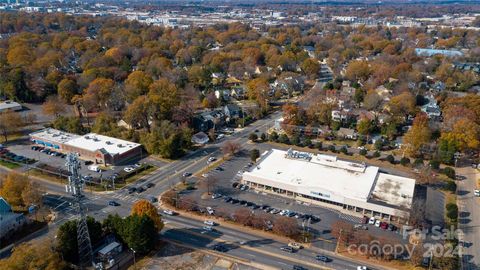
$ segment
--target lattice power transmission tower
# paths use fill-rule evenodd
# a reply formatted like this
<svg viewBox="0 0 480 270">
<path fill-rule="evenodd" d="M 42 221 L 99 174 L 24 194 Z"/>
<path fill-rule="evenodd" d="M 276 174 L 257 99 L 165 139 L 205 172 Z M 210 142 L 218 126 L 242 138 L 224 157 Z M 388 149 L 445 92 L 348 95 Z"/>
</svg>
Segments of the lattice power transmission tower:
<svg viewBox="0 0 480 270">
<path fill-rule="evenodd" d="M 69 153 L 66 158 L 66 165 L 70 174 L 68 178 L 69 182 L 66 186 L 67 193 L 71 193 L 74 199 L 74 205 L 76 209 L 78 217 L 77 228 L 77 235 L 79 258 L 79 266 L 83 269 L 87 267 L 91 267 L 93 264 L 93 260 L 91 243 L 86 220 L 85 210 L 82 199 L 83 199 L 83 190 L 84 182 L 79 172 L 80 166 L 80 162 L 76 153 Z"/>
</svg>

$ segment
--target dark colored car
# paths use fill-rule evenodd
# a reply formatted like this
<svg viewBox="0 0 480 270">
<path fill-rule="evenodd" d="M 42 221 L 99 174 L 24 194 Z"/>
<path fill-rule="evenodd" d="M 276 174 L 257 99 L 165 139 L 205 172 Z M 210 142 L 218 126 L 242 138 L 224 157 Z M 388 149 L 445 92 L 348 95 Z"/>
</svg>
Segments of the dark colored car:
<svg viewBox="0 0 480 270">
<path fill-rule="evenodd" d="M 132 187 L 128 188 L 128 194 L 131 194 L 135 192 L 136 190 L 136 188 L 135 187 Z"/>
<path fill-rule="evenodd" d="M 240 184 L 238 182 L 234 182 L 232 185 L 233 188 L 238 188 L 236 187 Z"/>
<path fill-rule="evenodd" d="M 151 188 L 155 185 L 154 184 L 150 182 L 151 183 L 148 183 L 144 186 L 147 188 Z"/>
<path fill-rule="evenodd" d="M 224 198 L 224 202 L 228 202 L 227 203 L 231 201 L 233 199 L 229 196 L 225 197 Z"/>
<path fill-rule="evenodd" d="M 112 200 L 108 202 L 108 205 L 111 206 L 117 206 L 121 205 L 117 202 Z"/>
<path fill-rule="evenodd" d="M 328 257 L 323 255 L 317 255 L 316 258 L 318 261 L 326 262 L 330 262 L 332 260 Z"/>
<path fill-rule="evenodd" d="M 248 202 L 244 200 L 241 200 L 240 203 L 242 205 L 247 205 Z"/>
<path fill-rule="evenodd" d="M 216 167 L 215 170 L 218 171 L 223 171 L 225 170 L 221 167 Z"/>
<path fill-rule="evenodd" d="M 229 202 L 232 204 L 240 203 L 239 202 L 239 200 L 237 199 L 233 199 Z"/>
<path fill-rule="evenodd" d="M 397 227 L 395 225 L 391 224 L 388 225 L 388 230 L 391 231 L 396 231 L 397 229 Z"/>
<path fill-rule="evenodd" d="M 308 270 L 308 269 L 302 266 L 298 265 L 293 265 L 293 268 L 291 269 L 296 270 Z"/>
<path fill-rule="evenodd" d="M 228 250 L 229 249 L 225 246 L 221 244 L 218 244 L 214 245 L 212 249 L 216 251 L 223 252 L 227 252 Z"/>
<path fill-rule="evenodd" d="M 142 187 L 138 187 L 136 190 L 137 193 L 141 193 L 146 190 Z"/>
<path fill-rule="evenodd" d="M 85 161 L 84 163 L 85 165 L 89 165 L 93 164 L 93 161 Z"/>
</svg>

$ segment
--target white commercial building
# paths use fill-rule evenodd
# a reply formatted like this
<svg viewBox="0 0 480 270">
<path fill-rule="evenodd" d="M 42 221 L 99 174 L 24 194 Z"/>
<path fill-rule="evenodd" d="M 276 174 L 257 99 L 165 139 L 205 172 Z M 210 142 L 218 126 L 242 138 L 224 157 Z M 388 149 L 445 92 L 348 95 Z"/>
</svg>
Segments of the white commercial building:
<svg viewBox="0 0 480 270">
<path fill-rule="evenodd" d="M 10 100 L 5 100 L 7 101 L 0 101 L 0 113 L 10 111 L 19 111 L 23 109 L 21 104 L 18 103 Z"/>
<path fill-rule="evenodd" d="M 350 211 L 353 215 L 364 216 L 372 216 L 388 220 L 405 220 L 408 216 L 412 203 L 415 187 L 415 180 L 410 178 L 380 172 L 378 167 L 348 161 L 340 160 L 335 156 L 307 153 L 290 150 L 286 151 L 274 149 L 264 154 L 260 159 L 257 166 L 243 173 L 243 182 L 253 188 L 295 198 L 295 199 L 325 206 L 342 211 Z"/>
</svg>

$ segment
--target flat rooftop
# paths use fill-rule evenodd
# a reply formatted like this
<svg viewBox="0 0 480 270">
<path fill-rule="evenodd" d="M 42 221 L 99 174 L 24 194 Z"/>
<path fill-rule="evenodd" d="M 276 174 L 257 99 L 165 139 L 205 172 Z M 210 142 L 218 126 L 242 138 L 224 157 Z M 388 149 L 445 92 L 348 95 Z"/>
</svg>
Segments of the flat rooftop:
<svg viewBox="0 0 480 270">
<path fill-rule="evenodd" d="M 325 194 L 333 201 L 341 202 L 344 198 L 369 203 L 384 204 L 396 207 L 411 207 L 415 185 L 414 179 L 379 172 L 379 167 L 349 161 L 341 160 L 335 156 L 294 151 L 290 149 L 286 151 L 273 149 L 262 156 L 257 166 L 244 173 L 244 177 L 251 177 L 251 179 L 264 179 L 264 183 L 276 183 L 275 186 L 298 191 L 308 195 L 318 192 Z"/>
<path fill-rule="evenodd" d="M 111 155 L 122 154 L 134 148 L 141 146 L 140 144 L 124 140 L 106 136 L 94 133 L 90 133 L 85 135 L 78 135 L 50 128 L 47 128 L 30 134 L 31 137 L 35 137 L 39 140 L 44 140 L 49 142 L 67 145 L 93 152 L 103 149 Z"/>
<path fill-rule="evenodd" d="M 79 135 L 74 134 L 50 128 L 47 128 L 42 130 L 34 132 L 28 135 L 33 136 L 39 139 L 41 139 L 49 141 L 55 143 L 63 144 L 73 139 L 80 137 Z"/>
<path fill-rule="evenodd" d="M 22 109 L 22 105 L 14 101 L 8 100 L 4 101 L 0 101 L 0 111 L 11 110 L 15 111 L 20 110 Z"/>
<path fill-rule="evenodd" d="M 367 202 L 370 193 L 375 181 L 379 168 L 374 166 L 368 166 L 358 163 L 354 163 L 337 159 L 335 156 L 321 155 L 292 151 L 293 156 L 288 157 L 288 151 L 274 149 L 263 156 L 259 164 L 249 172 L 245 172 L 244 175 L 250 175 L 289 185 L 300 186 L 313 191 L 318 190 L 326 190 L 337 197 L 346 197 Z M 297 152 L 297 157 L 294 156 Z"/>
<path fill-rule="evenodd" d="M 85 135 L 74 138 L 65 143 L 67 145 L 83 149 L 94 152 L 98 150 L 103 149 L 111 155 L 122 154 L 134 148 L 141 146 L 140 144 L 124 140 L 106 136 L 94 133 L 90 133 Z"/>
<path fill-rule="evenodd" d="M 371 200 L 384 203 L 389 205 L 396 206 L 400 208 L 410 208 L 412 204 L 415 186 L 415 180 L 410 178 L 403 177 L 395 175 L 380 173 L 377 179 L 376 184 L 372 193 Z"/>
</svg>

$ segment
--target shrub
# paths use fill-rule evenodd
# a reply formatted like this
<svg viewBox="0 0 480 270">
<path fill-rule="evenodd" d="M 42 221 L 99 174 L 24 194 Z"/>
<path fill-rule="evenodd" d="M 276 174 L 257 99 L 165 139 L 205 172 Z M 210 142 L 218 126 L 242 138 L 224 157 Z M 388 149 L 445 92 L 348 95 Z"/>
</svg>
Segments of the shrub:
<svg viewBox="0 0 480 270">
<path fill-rule="evenodd" d="M 334 153 L 336 152 L 335 146 L 333 145 L 329 145 L 328 148 L 328 150 Z"/>
<path fill-rule="evenodd" d="M 389 155 L 384 159 L 387 161 L 393 164 L 394 164 L 395 160 L 396 159 L 392 156 L 394 155 Z"/>
<path fill-rule="evenodd" d="M 400 163 L 403 167 L 404 166 L 410 165 L 410 159 L 407 157 L 402 157 L 400 161 Z"/>
<path fill-rule="evenodd" d="M 342 146 L 340 150 L 340 152 L 344 154 L 348 154 L 348 150 L 346 146 Z"/>
<path fill-rule="evenodd" d="M 269 135 L 269 140 L 273 142 L 277 142 L 279 138 L 278 133 L 274 131 Z"/>
<path fill-rule="evenodd" d="M 365 156 L 367 155 L 368 151 L 365 149 L 361 149 L 359 152 L 360 155 Z"/>
<path fill-rule="evenodd" d="M 422 158 L 417 158 L 414 160 L 414 164 L 415 166 L 424 165 L 424 162 Z"/>
<path fill-rule="evenodd" d="M 456 220 L 458 216 L 458 209 L 457 205 L 453 203 L 450 203 L 446 205 L 447 213 L 447 217 L 452 220 Z"/>
<path fill-rule="evenodd" d="M 322 142 L 316 142 L 315 144 L 315 148 L 319 150 L 322 150 L 323 149 L 323 145 Z"/>
<path fill-rule="evenodd" d="M 447 181 L 445 185 L 445 189 L 449 191 L 454 192 L 456 191 L 457 187 L 456 183 L 453 181 Z"/>
<path fill-rule="evenodd" d="M 435 170 L 438 170 L 440 167 L 440 162 L 437 160 L 431 160 L 429 163 L 430 167 Z"/>
<path fill-rule="evenodd" d="M 381 150 L 383 146 L 383 143 L 381 139 L 377 139 L 374 144 L 375 149 L 377 150 Z"/>
<path fill-rule="evenodd" d="M 381 156 L 380 152 L 379 151 L 375 151 L 373 155 L 376 159 L 377 158 Z"/>
<path fill-rule="evenodd" d="M 248 138 L 249 138 L 249 140 L 253 142 L 257 141 L 258 137 L 259 136 L 255 133 L 251 133 Z"/>
<path fill-rule="evenodd" d="M 278 139 L 279 142 L 282 143 L 286 144 L 290 144 L 290 141 L 287 135 L 285 134 L 281 134 Z"/>
<path fill-rule="evenodd" d="M 456 174 L 454 169 L 450 167 L 446 167 L 443 169 L 443 173 L 448 177 L 451 179 L 455 179 Z"/>
<path fill-rule="evenodd" d="M 261 133 L 260 139 L 263 141 L 266 141 L 267 137 L 265 133 Z"/>
<path fill-rule="evenodd" d="M 292 137 L 291 142 L 292 144 L 297 146 L 301 146 L 301 142 L 299 136 L 296 135 Z"/>
<path fill-rule="evenodd" d="M 314 148 L 313 147 L 312 141 L 308 138 L 306 138 L 303 143 L 304 145 L 310 148 Z"/>
</svg>

